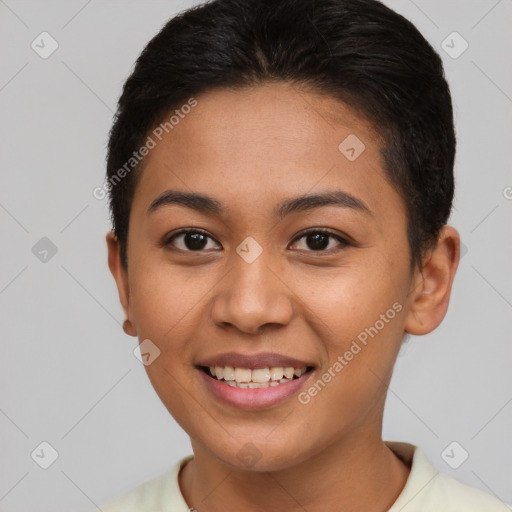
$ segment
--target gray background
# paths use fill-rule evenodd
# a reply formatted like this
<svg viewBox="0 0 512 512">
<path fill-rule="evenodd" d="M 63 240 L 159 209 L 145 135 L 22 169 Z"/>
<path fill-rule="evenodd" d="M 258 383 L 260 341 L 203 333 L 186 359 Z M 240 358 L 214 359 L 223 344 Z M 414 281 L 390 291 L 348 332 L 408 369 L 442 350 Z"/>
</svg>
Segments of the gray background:
<svg viewBox="0 0 512 512">
<path fill-rule="evenodd" d="M 171 15 L 193 3 L 184 1 L 30 1 L 0 0 L 1 87 L 1 172 L 0 217 L 2 240 L 0 291 L 2 345 L 0 423 L 2 438 L 0 510 L 9 512 L 89 510 L 168 470 L 178 459 L 192 452 L 188 439 L 167 412 L 148 381 L 143 365 L 132 354 L 138 342 L 121 331 L 123 316 L 108 267 L 104 235 L 109 228 L 107 202 L 94 199 L 92 190 L 103 183 L 106 138 L 121 87 L 141 49 Z M 385 413 L 383 439 L 405 441 L 420 445 L 437 468 L 512 504 L 511 252 L 512 238 L 511 113 L 512 1 L 400 1 L 385 2 L 412 21 L 442 55 L 453 94 L 458 141 L 456 202 L 451 222 L 459 230 L 467 250 L 461 261 L 448 314 L 442 326 L 427 336 L 409 339 L 396 365 Z M 30 455 L 45 440 L 58 451 L 58 459 L 47 469 L 40 468 Z M 42 31 L 48 31 L 60 47 L 44 60 L 30 46 Z M 454 440 L 470 454 L 458 469 L 452 469 L 440 454 Z M 469 48 L 455 60 L 440 45 L 455 30 L 469 43 Z M 43 236 L 51 240 L 58 250 L 42 260 Z M 455 459 L 463 453 L 456 446 Z M 460 40 L 451 45 L 460 50 Z"/>
</svg>

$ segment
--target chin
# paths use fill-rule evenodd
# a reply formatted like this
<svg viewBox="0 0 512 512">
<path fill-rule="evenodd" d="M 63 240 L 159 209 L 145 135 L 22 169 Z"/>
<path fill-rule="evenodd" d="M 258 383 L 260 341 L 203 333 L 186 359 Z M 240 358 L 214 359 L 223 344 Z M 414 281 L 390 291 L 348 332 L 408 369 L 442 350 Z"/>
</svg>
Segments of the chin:
<svg viewBox="0 0 512 512">
<path fill-rule="evenodd" d="M 210 447 L 209 450 L 212 455 L 221 462 L 232 469 L 245 471 L 261 472 L 278 471 L 285 470 L 304 462 L 312 455 L 311 450 L 307 450 L 302 439 L 297 443 L 291 443 L 289 436 L 287 441 L 281 437 L 276 437 L 272 442 L 263 436 L 257 438 L 248 435 L 245 439 L 231 439 L 229 445 Z"/>
</svg>

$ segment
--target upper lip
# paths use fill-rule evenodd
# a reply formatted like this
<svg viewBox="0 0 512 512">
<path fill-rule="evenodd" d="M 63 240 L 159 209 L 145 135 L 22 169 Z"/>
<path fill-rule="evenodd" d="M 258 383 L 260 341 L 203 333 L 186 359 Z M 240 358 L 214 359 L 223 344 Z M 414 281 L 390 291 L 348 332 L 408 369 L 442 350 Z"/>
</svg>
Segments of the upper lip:
<svg viewBox="0 0 512 512">
<path fill-rule="evenodd" d="M 245 354 L 232 352 L 212 356 L 200 361 L 197 366 L 204 366 L 213 367 L 218 366 L 223 367 L 227 366 L 251 369 L 270 367 L 288 367 L 301 368 L 314 365 L 295 358 L 270 352 L 266 352 L 253 354 Z"/>
</svg>

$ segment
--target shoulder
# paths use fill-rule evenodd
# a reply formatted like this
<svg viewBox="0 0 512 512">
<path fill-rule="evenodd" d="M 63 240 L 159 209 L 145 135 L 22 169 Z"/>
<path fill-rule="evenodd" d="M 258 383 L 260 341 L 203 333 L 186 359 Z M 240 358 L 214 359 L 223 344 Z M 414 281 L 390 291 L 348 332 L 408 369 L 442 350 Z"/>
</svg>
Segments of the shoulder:
<svg viewBox="0 0 512 512">
<path fill-rule="evenodd" d="M 179 486 L 178 475 L 182 466 L 194 456 L 190 455 L 182 459 L 172 468 L 166 473 L 160 476 L 142 483 L 126 494 L 111 501 L 101 507 L 102 512 L 187 512 L 190 510 L 183 498 Z"/>
<path fill-rule="evenodd" d="M 475 511 L 496 512 L 508 512 L 512 511 L 512 507 L 497 498 L 478 489 L 465 485 L 453 478 L 443 473 L 439 472 L 434 483 L 432 496 L 435 501 L 443 504 L 444 508 L 439 510 L 469 512 Z"/>
<path fill-rule="evenodd" d="M 386 442 L 389 448 L 398 456 L 409 464 L 411 468 L 409 477 L 404 488 L 396 501 L 388 512 L 512 512 L 512 507 L 497 498 L 478 489 L 466 485 L 444 473 L 437 470 L 433 467 L 423 451 L 419 447 L 407 443 L 391 442 Z"/>
</svg>

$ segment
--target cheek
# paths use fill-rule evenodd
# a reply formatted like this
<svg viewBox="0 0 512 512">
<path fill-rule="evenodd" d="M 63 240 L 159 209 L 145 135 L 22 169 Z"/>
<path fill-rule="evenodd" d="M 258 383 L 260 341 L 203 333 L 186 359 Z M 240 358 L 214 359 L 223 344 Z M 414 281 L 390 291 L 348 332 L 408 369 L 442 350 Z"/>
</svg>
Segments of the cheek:
<svg viewBox="0 0 512 512">
<path fill-rule="evenodd" d="M 194 316 L 197 310 L 201 308 L 206 300 L 211 286 L 207 281 L 195 278 L 191 280 L 190 275 L 169 265 L 156 264 L 152 265 L 147 264 L 140 267 L 131 280 L 131 292 L 132 308 L 139 336 L 158 339 L 165 343 L 170 337 L 176 339 L 176 332 L 183 332 Z"/>
<path fill-rule="evenodd" d="M 382 309 L 368 310 L 363 314 L 355 308 L 346 308 L 344 312 L 338 316 L 338 324 L 331 326 L 332 330 L 324 332 L 328 354 L 328 361 L 313 377 L 306 388 L 297 398 L 304 417 L 316 419 L 309 427 L 311 432 L 318 431 L 325 442 L 330 438 L 335 438 L 341 431 L 348 432 L 380 408 L 375 405 L 385 399 L 385 395 L 400 343 L 403 323 L 401 305 L 396 302 Z M 366 321 L 365 315 L 372 320 Z"/>
<path fill-rule="evenodd" d="M 399 276 L 395 275 L 391 266 L 386 267 L 373 265 L 365 266 L 361 265 L 356 268 L 345 268 L 330 272 L 322 282 L 310 283 L 314 290 L 308 294 L 298 294 L 303 296 L 308 307 L 321 320 L 326 330 L 326 337 L 334 348 L 343 347 L 343 343 L 355 338 L 361 331 L 371 326 L 390 309 L 387 320 L 392 320 L 395 325 L 396 309 L 392 308 L 395 302 L 402 304 L 406 287 L 405 280 Z M 389 331 L 388 326 L 391 322 L 386 322 L 386 331 Z"/>
<path fill-rule="evenodd" d="M 402 340 L 405 317 L 404 312 L 404 302 L 407 280 L 405 275 L 395 275 L 391 266 L 379 267 L 373 265 L 357 271 L 350 269 L 327 282 L 321 289 L 309 296 L 308 308 L 319 318 L 317 334 L 322 340 L 327 360 L 323 365 L 322 371 L 325 377 L 312 392 L 320 394 L 327 400 L 331 399 L 342 408 L 349 402 L 355 411 L 359 406 L 363 408 L 382 384 L 379 380 L 386 381 L 391 372 Z M 324 391 L 323 384 L 328 381 Z"/>
<path fill-rule="evenodd" d="M 193 342 L 198 322 L 197 315 L 204 303 L 206 291 L 210 288 L 206 284 L 188 279 L 168 265 L 150 265 L 146 263 L 133 278 L 131 287 L 133 312 L 140 341 L 149 339 L 160 349 L 159 356 L 149 365 L 145 366 L 148 377 L 156 393 L 171 415 L 189 432 L 192 421 L 189 414 L 190 404 L 190 395 L 186 388 L 188 379 L 190 378 Z"/>
</svg>

